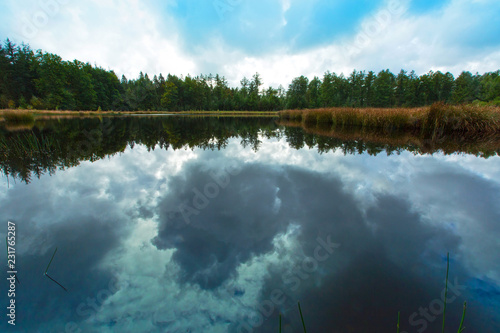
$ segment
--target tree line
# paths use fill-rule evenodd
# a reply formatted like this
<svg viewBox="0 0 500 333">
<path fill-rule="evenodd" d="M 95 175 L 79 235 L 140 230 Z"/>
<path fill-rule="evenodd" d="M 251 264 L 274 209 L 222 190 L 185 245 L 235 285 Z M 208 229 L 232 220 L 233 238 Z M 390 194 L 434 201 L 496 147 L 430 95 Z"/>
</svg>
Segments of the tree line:
<svg viewBox="0 0 500 333">
<path fill-rule="evenodd" d="M 419 76 L 413 71 L 409 72 L 402 70 L 396 75 L 385 69 L 378 73 L 355 70 L 349 75 L 326 72 L 322 79 L 315 77 L 311 80 L 304 76 L 294 78 L 286 90 L 283 86 L 264 88 L 263 80 L 257 72 L 252 78 L 242 78 L 239 87 L 230 87 L 226 79 L 221 75 L 178 76 L 169 74 L 165 77 L 161 74 L 151 77 L 141 72 L 137 79 L 128 79 L 123 75 L 120 80 L 114 71 L 78 61 L 64 61 L 60 56 L 39 50 L 34 51 L 26 44 L 16 45 L 8 39 L 0 47 L 0 108 L 45 109 L 58 110 L 149 111 L 188 111 L 192 110 L 263 111 L 327 107 L 418 107 L 440 102 L 456 104 L 470 103 L 500 105 L 500 70 L 480 75 L 465 71 L 455 78 L 452 74 L 432 71 Z"/>
</svg>

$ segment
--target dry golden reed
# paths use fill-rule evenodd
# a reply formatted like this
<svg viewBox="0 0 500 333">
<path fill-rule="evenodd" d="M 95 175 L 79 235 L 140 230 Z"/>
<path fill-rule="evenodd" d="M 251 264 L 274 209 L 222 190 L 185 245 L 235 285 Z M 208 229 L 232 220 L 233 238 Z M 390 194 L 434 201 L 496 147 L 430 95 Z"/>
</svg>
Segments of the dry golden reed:
<svg viewBox="0 0 500 333">
<path fill-rule="evenodd" d="M 434 133 L 490 134 L 500 132 L 500 107 L 462 105 L 456 106 L 446 105 L 441 102 L 428 107 L 414 108 L 392 108 L 388 109 L 374 108 L 328 108 L 309 110 L 286 110 L 279 113 L 281 120 L 288 121 L 300 122 L 306 127 L 319 126 L 323 127 L 330 126 L 334 129 L 360 128 L 368 130 L 383 130 L 384 132 L 403 131 Z"/>
</svg>

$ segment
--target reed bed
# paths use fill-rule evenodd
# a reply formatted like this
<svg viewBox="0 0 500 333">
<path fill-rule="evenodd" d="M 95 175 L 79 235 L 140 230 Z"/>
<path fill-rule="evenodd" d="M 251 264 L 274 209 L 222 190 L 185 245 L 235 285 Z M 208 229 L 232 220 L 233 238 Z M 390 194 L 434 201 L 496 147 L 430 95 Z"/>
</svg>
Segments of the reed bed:
<svg viewBox="0 0 500 333">
<path fill-rule="evenodd" d="M 281 120 L 286 121 L 300 122 L 304 127 L 310 127 L 319 126 L 323 128 L 328 127 L 336 129 L 359 128 L 384 132 L 405 131 L 420 132 L 430 134 L 443 134 L 460 133 L 465 135 L 500 133 L 500 107 L 465 105 L 454 106 L 441 103 L 437 103 L 431 106 L 419 108 L 394 108 L 390 109 L 368 108 L 332 108 L 297 110 L 286 110 L 279 113 Z"/>
<path fill-rule="evenodd" d="M 10 111 L 6 111 L 1 114 L 2 118 L 9 124 L 24 125 L 30 125 L 34 124 L 35 119 L 33 113 L 27 111 L 15 110 L 8 110 Z"/>
</svg>

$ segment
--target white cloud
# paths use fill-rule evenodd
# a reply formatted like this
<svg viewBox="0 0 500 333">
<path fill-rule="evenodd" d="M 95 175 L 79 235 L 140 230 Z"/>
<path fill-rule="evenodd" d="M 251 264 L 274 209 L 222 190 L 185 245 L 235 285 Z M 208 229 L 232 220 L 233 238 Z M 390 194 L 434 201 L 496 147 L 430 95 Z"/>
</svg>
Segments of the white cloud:
<svg viewBox="0 0 500 333">
<path fill-rule="evenodd" d="M 180 37 L 172 20 L 167 16 L 163 16 L 150 5 L 134 0 L 118 1 L 114 0 L 71 3 L 55 6 L 50 11 L 38 5 L 37 1 L 31 0 L 29 5 L 24 2 L 11 2 L 13 21 L 22 23 L 12 28 L 18 40 L 28 42 L 34 48 L 61 55 L 66 60 L 76 59 L 114 70 L 118 74 L 124 74 L 131 79 L 137 77 L 140 71 L 147 72 L 152 76 L 161 72 L 179 75 L 196 71 L 196 64 L 181 49 Z M 37 20 L 36 17 L 45 17 L 47 20 Z M 169 33 L 163 33 L 166 28 Z"/>
</svg>

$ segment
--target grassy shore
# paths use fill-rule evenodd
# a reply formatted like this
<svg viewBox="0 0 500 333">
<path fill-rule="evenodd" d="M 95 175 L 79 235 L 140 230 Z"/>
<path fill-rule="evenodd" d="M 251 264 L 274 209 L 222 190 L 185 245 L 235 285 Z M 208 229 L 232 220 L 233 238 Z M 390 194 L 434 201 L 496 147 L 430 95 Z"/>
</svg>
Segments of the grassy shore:
<svg viewBox="0 0 500 333">
<path fill-rule="evenodd" d="M 4 115 L 9 114 L 21 114 L 44 115 L 50 115 L 55 116 L 59 115 L 64 116 L 111 116 L 134 115 L 148 115 L 152 114 L 157 115 L 163 115 L 167 114 L 172 115 L 224 115 L 228 116 L 232 115 L 237 116 L 245 115 L 260 116 L 277 116 L 279 112 L 259 111 L 181 111 L 177 112 L 165 111 L 79 111 L 57 110 L 27 110 L 9 109 L 7 110 L 0 110 L 0 117 L 4 118 Z"/>
<path fill-rule="evenodd" d="M 224 115 L 231 116 L 233 115 L 238 116 L 242 115 L 261 116 L 278 116 L 279 112 L 277 111 L 183 111 L 181 112 L 177 112 L 174 114 L 191 115 Z"/>
<path fill-rule="evenodd" d="M 279 113 L 281 120 L 298 123 L 307 128 L 316 127 L 336 129 L 348 129 L 357 128 L 362 130 L 389 133 L 400 131 L 433 135 L 458 134 L 471 137 L 495 134 L 500 134 L 500 107 L 466 105 L 454 106 L 438 103 L 429 107 L 415 108 L 399 108 L 387 109 L 365 108 L 360 109 L 348 108 L 336 108 L 305 110 L 286 110 Z"/>
</svg>

